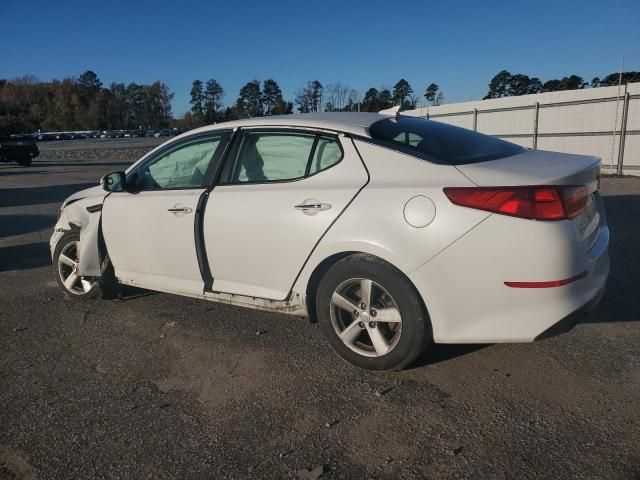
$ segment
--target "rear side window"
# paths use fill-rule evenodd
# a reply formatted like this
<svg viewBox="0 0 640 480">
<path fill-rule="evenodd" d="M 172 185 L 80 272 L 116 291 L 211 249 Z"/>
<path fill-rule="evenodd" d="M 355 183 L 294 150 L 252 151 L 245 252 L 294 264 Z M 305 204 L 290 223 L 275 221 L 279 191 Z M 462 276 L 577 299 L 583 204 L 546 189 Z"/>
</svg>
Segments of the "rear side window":
<svg viewBox="0 0 640 480">
<path fill-rule="evenodd" d="M 342 159 L 342 151 L 336 139 L 331 137 L 319 136 L 310 167 L 309 174 L 313 174 L 328 168 L 337 163 Z"/>
<path fill-rule="evenodd" d="M 304 177 L 307 164 L 312 150 L 315 138 L 314 134 L 282 133 L 271 132 L 267 133 L 256 133 L 248 132 L 243 136 L 242 141 L 232 176 L 232 183 L 259 182 L 289 180 Z"/>
<path fill-rule="evenodd" d="M 296 180 L 317 173 L 334 165 L 342 159 L 343 153 L 337 138 L 325 134 L 285 131 L 245 131 L 242 136 L 233 161 L 227 183 L 258 183 Z"/>
<path fill-rule="evenodd" d="M 451 165 L 459 165 L 483 162 L 513 155 L 523 152 L 525 148 L 497 138 L 461 128 L 437 122 L 414 117 L 401 116 L 377 121 L 369 127 L 371 137 L 391 148 L 424 158 L 435 163 Z"/>
</svg>

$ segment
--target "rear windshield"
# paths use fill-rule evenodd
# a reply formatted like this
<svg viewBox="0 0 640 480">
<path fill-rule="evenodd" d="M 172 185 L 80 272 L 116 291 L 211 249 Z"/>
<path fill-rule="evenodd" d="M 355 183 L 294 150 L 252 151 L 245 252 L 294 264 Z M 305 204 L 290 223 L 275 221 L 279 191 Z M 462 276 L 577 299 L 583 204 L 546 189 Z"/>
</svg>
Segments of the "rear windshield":
<svg viewBox="0 0 640 480">
<path fill-rule="evenodd" d="M 384 119 L 372 124 L 369 128 L 371 137 L 375 140 L 382 142 L 391 148 L 424 158 L 435 163 L 454 165 L 477 163 L 510 156 L 523 152 L 524 148 L 506 141 L 459 127 L 414 117 L 400 116 L 392 118 Z"/>
</svg>

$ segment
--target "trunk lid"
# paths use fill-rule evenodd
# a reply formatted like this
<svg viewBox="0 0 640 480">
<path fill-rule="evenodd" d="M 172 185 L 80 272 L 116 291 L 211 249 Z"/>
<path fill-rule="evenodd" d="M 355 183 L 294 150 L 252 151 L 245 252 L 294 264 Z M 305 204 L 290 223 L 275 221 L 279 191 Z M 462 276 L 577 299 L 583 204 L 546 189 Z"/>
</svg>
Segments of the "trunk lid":
<svg viewBox="0 0 640 480">
<path fill-rule="evenodd" d="M 460 165 L 456 167 L 467 177 L 479 186 L 566 185 L 588 185 L 597 182 L 600 169 L 600 159 L 596 157 L 537 150 L 528 150 L 516 155 L 479 163 Z"/>
</svg>

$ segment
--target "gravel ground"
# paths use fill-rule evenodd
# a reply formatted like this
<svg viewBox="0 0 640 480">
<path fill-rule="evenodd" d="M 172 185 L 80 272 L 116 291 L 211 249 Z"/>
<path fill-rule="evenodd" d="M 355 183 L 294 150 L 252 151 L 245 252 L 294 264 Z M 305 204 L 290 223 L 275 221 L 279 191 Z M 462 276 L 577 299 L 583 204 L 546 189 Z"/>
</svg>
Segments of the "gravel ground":
<svg viewBox="0 0 640 480">
<path fill-rule="evenodd" d="M 182 479 L 222 478 L 247 479 L 313 478 L 332 479 L 575 478 L 640 479 L 640 308 L 637 304 L 640 278 L 640 178 L 607 178 L 601 181 L 612 230 L 612 277 L 601 307 L 566 334 L 530 345 L 434 346 L 412 369 L 396 374 L 377 374 L 354 369 L 333 354 L 316 326 L 295 318 L 140 290 L 128 290 L 123 300 L 79 303 L 64 299 L 53 278 L 46 244 L 60 203 L 71 192 L 94 184 L 102 174 L 128 166 L 128 161 L 92 154 L 83 161 L 50 159 L 45 150 L 30 169 L 0 164 L 0 442 L 0 479 L 135 478 Z M 127 144 L 126 149 L 150 147 Z"/>
</svg>

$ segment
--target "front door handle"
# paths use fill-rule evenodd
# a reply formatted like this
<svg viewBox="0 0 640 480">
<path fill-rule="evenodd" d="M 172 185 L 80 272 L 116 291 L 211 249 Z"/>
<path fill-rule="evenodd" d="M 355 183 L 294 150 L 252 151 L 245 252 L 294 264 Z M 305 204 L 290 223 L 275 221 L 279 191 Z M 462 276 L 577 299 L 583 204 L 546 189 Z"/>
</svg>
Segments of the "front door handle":
<svg viewBox="0 0 640 480">
<path fill-rule="evenodd" d="M 184 214 L 188 214 L 192 212 L 192 209 L 188 207 L 172 207 L 174 208 L 169 208 L 167 211 L 171 213 L 177 214 L 180 213 Z"/>
<path fill-rule="evenodd" d="M 293 207 L 299 210 L 313 210 L 322 211 L 327 210 L 331 208 L 331 204 L 321 203 L 305 203 L 301 204 L 298 204 Z"/>
<path fill-rule="evenodd" d="M 313 215 L 321 211 L 325 211 L 331 208 L 331 204 L 321 202 L 316 199 L 306 199 L 301 203 L 294 206 L 295 209 L 299 210 L 308 215 Z"/>
</svg>

